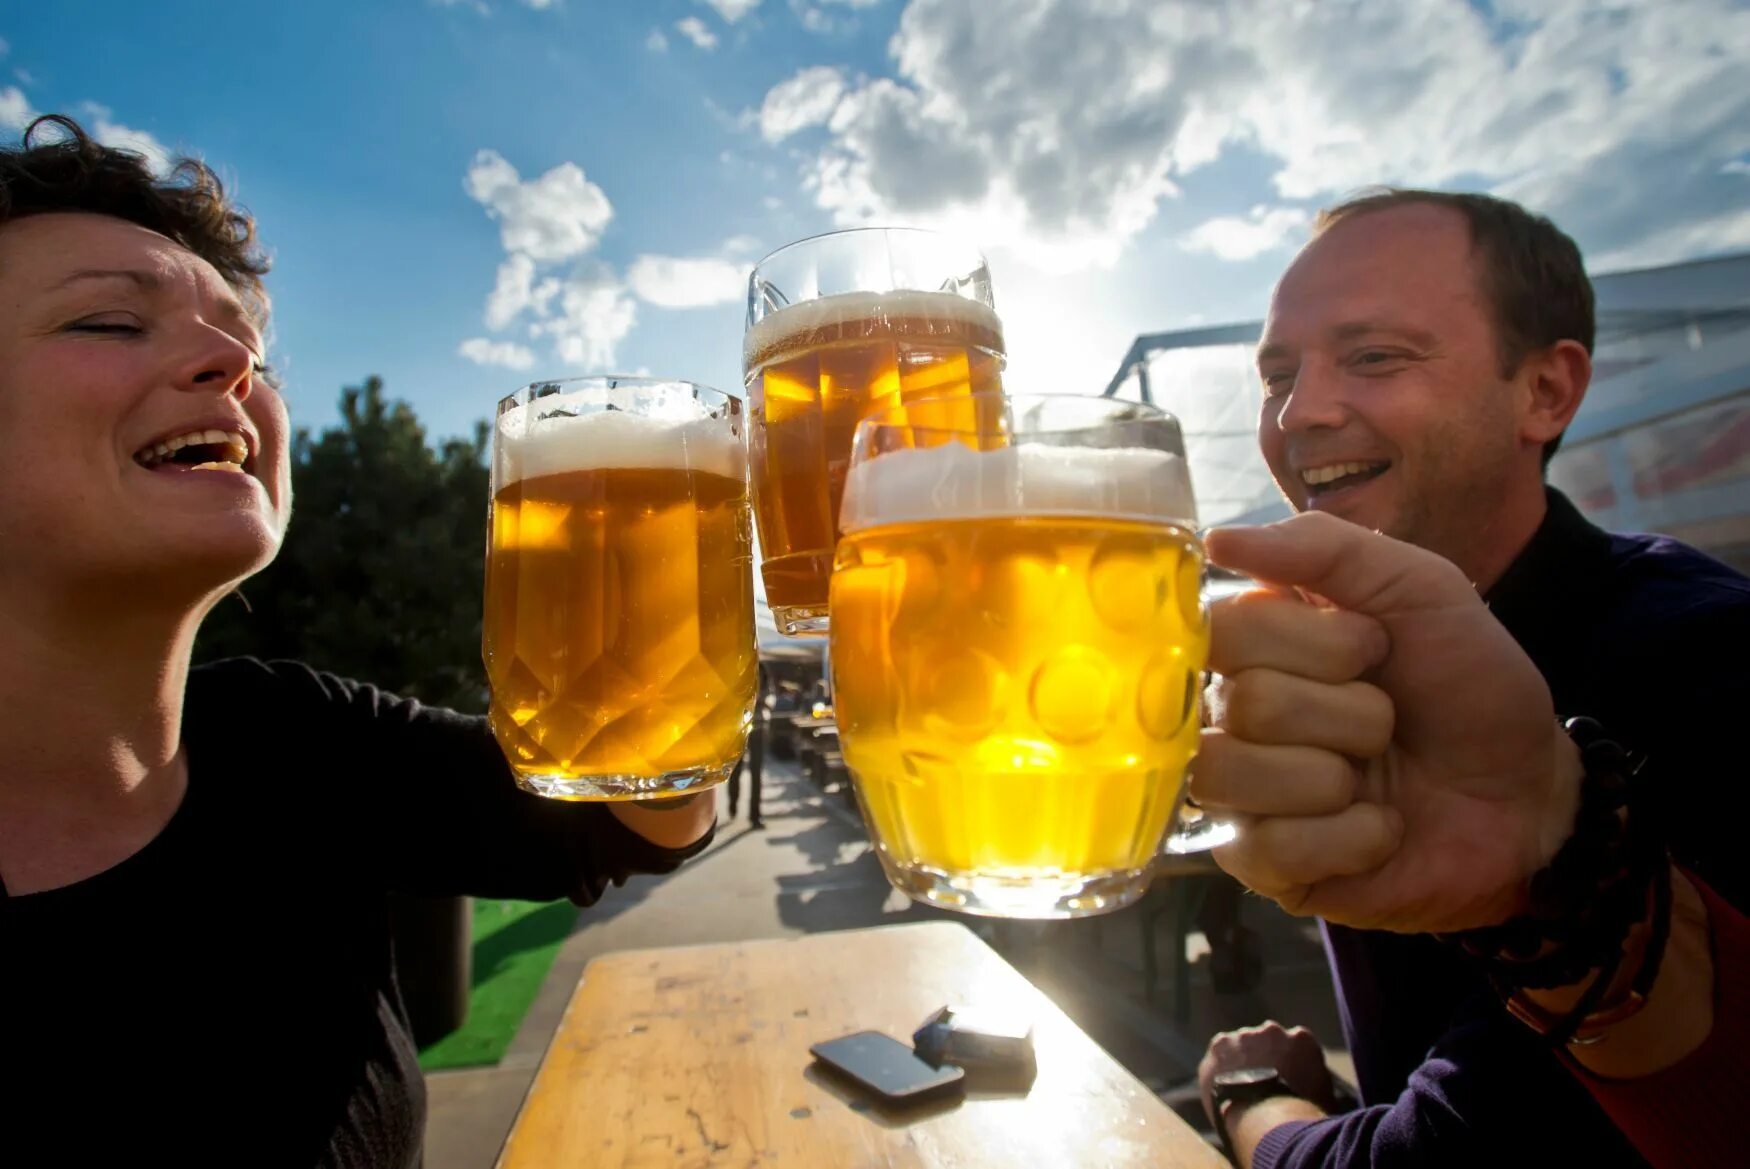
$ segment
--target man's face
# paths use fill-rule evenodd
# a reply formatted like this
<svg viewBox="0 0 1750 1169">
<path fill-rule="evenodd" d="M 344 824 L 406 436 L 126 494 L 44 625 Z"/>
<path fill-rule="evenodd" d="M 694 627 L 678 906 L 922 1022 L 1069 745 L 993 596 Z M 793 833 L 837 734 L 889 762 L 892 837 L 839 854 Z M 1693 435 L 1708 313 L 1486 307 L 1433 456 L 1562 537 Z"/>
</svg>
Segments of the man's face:
<svg viewBox="0 0 1750 1169">
<path fill-rule="evenodd" d="M 1540 475 L 1535 450 L 1520 440 L 1514 384 L 1502 376 L 1499 344 L 1465 219 L 1456 211 L 1429 205 L 1412 205 L 1357 215 L 1334 225 L 1301 251 L 1274 291 L 1257 358 L 1264 394 L 1259 426 L 1260 447 L 1279 487 L 1295 510 L 1319 509 L 1440 553 L 1467 568 L 1518 475 Z"/>
</svg>

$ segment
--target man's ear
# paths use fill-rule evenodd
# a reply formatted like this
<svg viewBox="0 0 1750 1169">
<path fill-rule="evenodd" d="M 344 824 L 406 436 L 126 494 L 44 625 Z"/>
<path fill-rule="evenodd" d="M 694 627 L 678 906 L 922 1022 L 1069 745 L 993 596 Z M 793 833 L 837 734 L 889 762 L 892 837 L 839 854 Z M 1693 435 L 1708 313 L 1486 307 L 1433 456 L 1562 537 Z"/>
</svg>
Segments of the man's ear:
<svg viewBox="0 0 1750 1169">
<path fill-rule="evenodd" d="M 1578 341 L 1562 340 L 1553 345 L 1527 354 L 1518 373 L 1524 390 L 1520 405 L 1521 437 L 1540 447 L 1564 432 L 1581 405 L 1589 385 L 1592 371 L 1591 357 Z"/>
</svg>

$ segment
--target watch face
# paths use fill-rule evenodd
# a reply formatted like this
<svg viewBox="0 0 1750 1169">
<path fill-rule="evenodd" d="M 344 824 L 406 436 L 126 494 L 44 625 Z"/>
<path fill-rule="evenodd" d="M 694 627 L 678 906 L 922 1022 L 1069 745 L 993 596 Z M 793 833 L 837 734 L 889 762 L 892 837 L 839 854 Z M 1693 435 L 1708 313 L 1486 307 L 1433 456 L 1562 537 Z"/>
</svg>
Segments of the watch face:
<svg viewBox="0 0 1750 1169">
<path fill-rule="evenodd" d="M 1227 1088 L 1241 1088 L 1279 1079 L 1278 1070 L 1272 1067 L 1255 1067 L 1220 1073 L 1213 1078 L 1213 1084 L 1218 1087 Z"/>
</svg>

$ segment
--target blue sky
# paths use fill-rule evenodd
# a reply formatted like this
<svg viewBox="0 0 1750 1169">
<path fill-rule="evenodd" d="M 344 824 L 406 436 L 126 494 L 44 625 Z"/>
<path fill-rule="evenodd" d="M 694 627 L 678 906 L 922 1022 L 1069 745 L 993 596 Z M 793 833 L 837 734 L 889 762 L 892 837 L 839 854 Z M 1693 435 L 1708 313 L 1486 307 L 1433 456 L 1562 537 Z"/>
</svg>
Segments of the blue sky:
<svg viewBox="0 0 1750 1169">
<path fill-rule="evenodd" d="M 415 405 L 435 436 L 465 431 L 501 394 L 535 377 L 640 369 L 736 388 L 746 268 L 767 249 L 840 224 L 874 221 L 942 226 L 979 240 L 991 258 L 1015 389 L 1099 390 L 1135 333 L 1256 316 L 1316 207 L 1377 180 L 1494 190 L 1546 210 L 1577 236 L 1597 271 L 1750 248 L 1750 11 L 1738 0 L 1597 4 L 1582 0 L 1409 0 L 1389 5 L 1133 0 L 398 0 L 286 3 L 60 1 L 0 8 L 0 129 L 12 134 L 32 112 L 71 112 L 108 140 L 203 156 L 233 180 L 275 256 L 276 354 L 298 422 L 327 425 L 341 386 L 374 372 Z"/>
</svg>

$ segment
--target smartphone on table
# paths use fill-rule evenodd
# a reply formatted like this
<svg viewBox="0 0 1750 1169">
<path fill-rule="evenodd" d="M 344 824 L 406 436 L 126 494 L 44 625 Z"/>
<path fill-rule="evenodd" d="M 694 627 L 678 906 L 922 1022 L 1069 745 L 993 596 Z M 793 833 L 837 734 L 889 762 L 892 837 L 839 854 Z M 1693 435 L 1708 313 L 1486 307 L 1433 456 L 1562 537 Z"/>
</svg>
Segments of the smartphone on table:
<svg viewBox="0 0 1750 1169">
<path fill-rule="evenodd" d="M 963 1090 L 964 1070 L 954 1065 L 934 1066 L 919 1057 L 912 1048 L 881 1032 L 865 1031 L 813 1045 L 810 1050 L 821 1063 L 841 1076 L 855 1082 L 887 1103 L 901 1104 L 960 1094 Z"/>
</svg>

